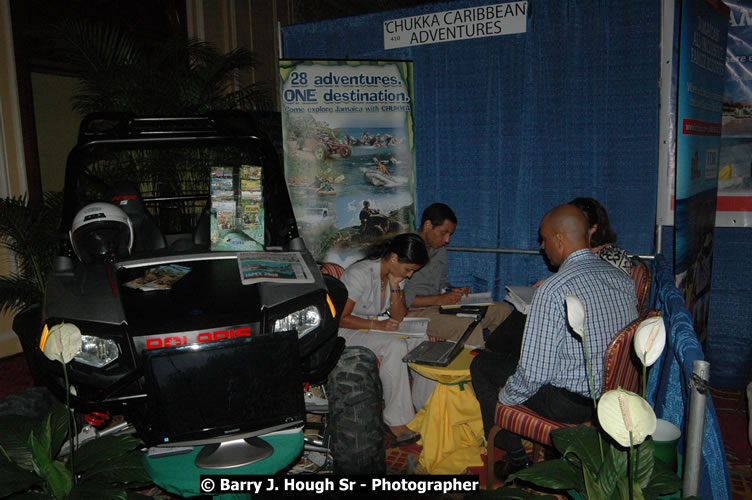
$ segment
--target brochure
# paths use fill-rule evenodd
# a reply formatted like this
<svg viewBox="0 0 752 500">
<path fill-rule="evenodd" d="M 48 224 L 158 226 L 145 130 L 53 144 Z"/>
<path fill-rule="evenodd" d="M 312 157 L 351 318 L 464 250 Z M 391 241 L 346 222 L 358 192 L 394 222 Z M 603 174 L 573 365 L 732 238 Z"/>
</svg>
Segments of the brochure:
<svg viewBox="0 0 752 500">
<path fill-rule="evenodd" d="M 210 240 L 212 251 L 260 251 L 264 249 L 264 214 L 262 166 L 241 165 L 237 167 L 216 167 L 212 169 L 211 180 Z"/>
<path fill-rule="evenodd" d="M 174 264 L 156 267 L 147 270 L 144 276 L 125 283 L 124 286 L 135 289 L 139 289 L 143 291 L 164 290 L 169 290 L 175 282 L 179 280 L 191 270 L 190 267 Z"/>
<path fill-rule="evenodd" d="M 389 331 L 379 330 L 375 328 L 371 331 L 381 332 L 410 337 L 425 337 L 427 334 L 430 318 L 410 317 L 405 317 L 400 323 L 399 329 L 396 331 Z M 378 317 L 377 320 L 382 320 L 388 318 L 385 316 L 383 317 Z"/>
<path fill-rule="evenodd" d="M 314 282 L 313 275 L 300 254 L 295 252 L 239 252 L 237 258 L 241 279 L 244 285 L 262 282 L 308 283 Z"/>
<path fill-rule="evenodd" d="M 451 305 L 444 305 L 440 306 L 444 309 L 458 308 L 462 306 L 471 305 L 489 305 L 493 304 L 493 300 L 490 292 L 478 292 L 476 293 L 471 293 L 462 297 L 460 301 L 455 304 Z"/>
<path fill-rule="evenodd" d="M 537 288 L 530 286 L 505 286 L 508 293 L 505 297 L 504 300 L 510 303 L 521 313 L 527 315 L 529 312 L 534 295 L 537 290 Z"/>
</svg>

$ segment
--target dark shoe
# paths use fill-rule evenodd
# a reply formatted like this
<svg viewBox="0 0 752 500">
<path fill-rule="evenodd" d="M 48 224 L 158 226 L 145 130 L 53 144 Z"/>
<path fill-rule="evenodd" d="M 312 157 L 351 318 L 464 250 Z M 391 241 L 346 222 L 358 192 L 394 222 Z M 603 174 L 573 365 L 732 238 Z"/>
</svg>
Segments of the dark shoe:
<svg viewBox="0 0 752 500">
<path fill-rule="evenodd" d="M 518 465 L 515 465 L 510 462 L 502 460 L 498 460 L 494 465 L 494 474 L 497 480 L 501 482 L 501 483 L 505 483 L 507 479 L 510 475 L 520 471 L 530 466 L 531 465 L 530 460 Z"/>
<path fill-rule="evenodd" d="M 410 430 L 403 433 L 398 436 L 394 435 L 395 441 L 395 446 L 399 447 L 411 444 L 417 442 L 421 437 L 420 433 Z"/>
</svg>

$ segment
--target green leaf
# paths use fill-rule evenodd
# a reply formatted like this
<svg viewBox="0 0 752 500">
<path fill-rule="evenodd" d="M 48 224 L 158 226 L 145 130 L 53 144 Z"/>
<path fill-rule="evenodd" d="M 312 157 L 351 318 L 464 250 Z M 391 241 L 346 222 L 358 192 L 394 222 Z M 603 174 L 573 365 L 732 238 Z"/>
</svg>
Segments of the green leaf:
<svg viewBox="0 0 752 500">
<path fill-rule="evenodd" d="M 583 470 L 585 486 L 585 491 L 587 499 L 592 500 L 598 500 L 607 498 L 603 489 L 598 481 L 597 473 L 586 467 Z"/>
<path fill-rule="evenodd" d="M 492 490 L 480 490 L 467 495 L 464 498 L 468 500 L 494 500 L 498 499 L 513 500 L 535 500 L 556 499 L 556 497 L 546 495 L 542 495 L 538 493 L 532 493 L 520 488 L 503 487 Z"/>
<path fill-rule="evenodd" d="M 144 445 L 141 440 L 130 435 L 120 435 L 116 436 L 105 436 L 85 442 L 81 447 L 76 450 L 75 461 L 75 472 L 80 473 L 109 460 L 126 454 L 130 451 Z"/>
<path fill-rule="evenodd" d="M 69 419 L 68 421 L 69 412 L 67 408 L 64 404 L 60 403 L 55 405 L 50 411 L 49 415 L 50 437 L 50 451 L 52 456 L 57 456 L 68 435 L 69 429 Z M 69 418 L 73 418 L 72 413 Z"/>
<path fill-rule="evenodd" d="M 599 485 L 605 498 L 611 497 L 617 487 L 617 483 L 628 475 L 628 469 L 627 465 L 628 455 L 627 451 L 616 447 L 608 440 L 604 440 L 604 461 L 600 469 L 597 474 Z"/>
<path fill-rule="evenodd" d="M 576 427 L 570 427 L 554 430 L 551 435 L 554 446 L 565 456 L 569 453 L 574 453 L 582 462 L 584 466 L 588 467 L 592 470 L 599 470 L 602 461 L 600 454 L 599 433 L 596 427 L 581 425 Z"/>
<path fill-rule="evenodd" d="M 52 455 L 51 450 L 51 421 L 52 413 L 49 413 L 44 419 L 35 425 L 30 436 L 29 436 L 32 452 L 35 458 L 39 455 L 43 455 L 49 458 Z"/>
<path fill-rule="evenodd" d="M 128 494 L 123 488 L 116 488 L 106 483 L 100 482 L 89 482 L 87 483 L 79 483 L 72 489 L 66 500 L 89 500 L 95 498 L 98 500 L 128 500 Z"/>
<path fill-rule="evenodd" d="M 665 464 L 659 460 L 655 460 L 651 478 L 648 486 L 643 488 L 646 494 L 651 496 L 668 495 L 680 490 L 682 486 L 682 480 Z"/>
<path fill-rule="evenodd" d="M 43 428 L 40 433 L 41 437 L 35 431 L 31 433 L 30 440 L 33 458 L 33 463 L 35 470 L 46 482 L 54 496 L 58 499 L 64 499 L 70 491 L 73 485 L 73 477 L 71 473 L 62 462 L 53 460 L 49 455 L 49 426 L 46 433 Z"/>
<path fill-rule="evenodd" d="M 11 500 L 49 500 L 50 498 L 49 493 L 40 491 L 31 491 L 27 492 L 21 493 L 11 496 Z"/>
<path fill-rule="evenodd" d="M 27 490 L 33 486 L 42 483 L 41 479 L 35 474 L 27 470 L 22 468 L 17 465 L 0 457 L 0 498 L 3 498 L 14 493 Z"/>
<path fill-rule="evenodd" d="M 580 474 L 579 469 L 567 461 L 557 460 L 551 460 L 534 465 L 509 476 L 508 482 L 515 478 L 530 482 L 536 485 L 548 488 L 557 489 L 570 489 L 575 488 L 579 485 L 577 479 Z"/>
<path fill-rule="evenodd" d="M 17 416 L 4 416 L 0 418 L 0 428 L 2 431 L 0 434 L 0 453 L 20 467 L 30 471 L 33 470 L 31 449 L 29 445 L 29 437 L 34 427 L 34 421 L 27 417 Z"/>
<path fill-rule="evenodd" d="M 654 454 L 654 442 L 650 437 L 635 449 L 636 469 L 634 474 L 634 478 L 640 485 L 643 488 L 647 487 L 650 483 L 652 479 L 655 461 Z"/>
<path fill-rule="evenodd" d="M 613 493 L 611 495 L 609 500 L 644 500 L 644 497 L 638 483 L 634 482 L 632 491 L 629 490 L 629 477 L 623 476 L 618 481 L 615 486 Z"/>
<path fill-rule="evenodd" d="M 153 482 L 144 468 L 143 463 L 143 453 L 137 449 L 122 456 L 111 458 L 92 467 L 81 476 L 81 481 L 87 481 L 91 480 L 104 481 L 108 484 L 113 485 L 118 484 L 127 485 L 133 487 L 145 486 Z"/>
</svg>

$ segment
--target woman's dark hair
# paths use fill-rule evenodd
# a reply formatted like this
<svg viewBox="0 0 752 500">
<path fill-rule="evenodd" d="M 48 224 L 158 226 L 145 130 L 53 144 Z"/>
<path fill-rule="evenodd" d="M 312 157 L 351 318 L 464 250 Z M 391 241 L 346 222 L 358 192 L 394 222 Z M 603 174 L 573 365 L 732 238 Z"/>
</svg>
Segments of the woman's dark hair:
<svg viewBox="0 0 752 500">
<path fill-rule="evenodd" d="M 370 248 L 364 259 L 374 260 L 379 259 L 393 252 L 401 263 L 417 264 L 421 266 L 425 265 L 429 259 L 425 243 L 421 237 L 414 233 L 403 233 Z"/>
<path fill-rule="evenodd" d="M 617 235 L 610 226 L 608 215 L 604 207 L 596 200 L 592 198 L 578 197 L 568 203 L 578 208 L 584 212 L 588 220 L 588 226 L 591 227 L 597 224 L 597 228 L 591 237 L 590 244 L 594 248 L 606 244 L 615 243 L 617 239 Z"/>
</svg>

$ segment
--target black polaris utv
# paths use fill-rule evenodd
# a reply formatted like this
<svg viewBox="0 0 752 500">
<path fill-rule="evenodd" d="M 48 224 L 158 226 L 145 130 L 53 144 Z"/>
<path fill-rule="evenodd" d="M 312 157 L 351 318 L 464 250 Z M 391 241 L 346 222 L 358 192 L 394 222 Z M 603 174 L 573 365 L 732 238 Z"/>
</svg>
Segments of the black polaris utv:
<svg viewBox="0 0 752 500">
<path fill-rule="evenodd" d="M 309 410 L 324 414 L 320 439 L 305 446 L 318 454 L 317 464 L 339 472 L 380 473 L 384 468 L 384 447 L 380 423 L 381 399 L 375 356 L 365 349 L 346 349 L 336 330 L 348 292 L 338 280 L 321 274 L 299 235 L 280 161 L 272 143 L 259 132 L 248 113 L 220 112 L 196 118 L 138 117 L 127 114 L 94 114 L 83 119 L 78 142 L 67 160 L 59 256 L 49 276 L 44 303 L 27 308 L 13 321 L 36 382 L 47 386 L 64 402 L 66 389 L 61 363 L 46 359 L 43 350 L 50 327 L 63 322 L 76 324 L 82 335 L 81 350 L 67 366 L 72 407 L 83 415 L 122 415 L 151 449 L 168 453 L 186 445 L 246 441 L 268 432 L 302 426 Z M 309 387 L 322 386 L 329 398 L 313 397 Z"/>
</svg>

